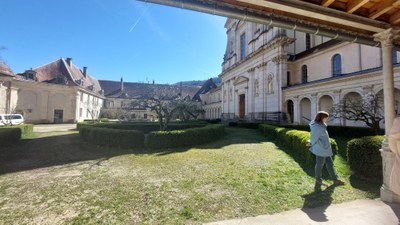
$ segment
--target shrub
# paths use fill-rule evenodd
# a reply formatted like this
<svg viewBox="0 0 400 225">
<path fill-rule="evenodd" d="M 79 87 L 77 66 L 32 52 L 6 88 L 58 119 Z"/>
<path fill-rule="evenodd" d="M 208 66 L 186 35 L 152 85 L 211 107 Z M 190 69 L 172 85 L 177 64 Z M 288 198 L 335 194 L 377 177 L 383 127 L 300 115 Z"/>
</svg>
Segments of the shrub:
<svg viewBox="0 0 400 225">
<path fill-rule="evenodd" d="M 106 128 L 114 129 L 127 130 L 135 130 L 140 131 L 144 133 L 149 133 L 155 131 L 159 131 L 160 128 L 158 123 L 145 122 L 139 123 L 141 122 L 135 122 L 109 123 L 98 123 L 90 124 L 92 123 L 82 122 L 84 123 L 79 123 L 77 124 L 77 128 L 79 131 L 80 127 L 86 126 L 90 126 Z M 180 130 L 205 126 L 208 123 L 202 122 L 191 122 L 189 123 L 170 123 L 167 128 L 167 131 L 176 130 Z"/>
<path fill-rule="evenodd" d="M 22 131 L 21 129 L 14 126 L 10 128 L 0 128 L 0 146 L 6 146 L 11 145 L 19 141 L 21 137 Z"/>
<path fill-rule="evenodd" d="M 216 140 L 224 135 L 224 126 L 220 124 L 209 125 L 204 127 L 188 129 L 184 130 L 164 131 L 150 132 L 147 138 L 147 143 L 148 147 L 153 148 L 169 148 L 189 146 L 206 143 L 212 141 Z"/>
<path fill-rule="evenodd" d="M 139 131 L 133 130 L 129 130 L 111 129 L 92 126 L 80 126 L 79 131 L 82 138 L 86 141 L 97 145 L 104 146 L 118 147 L 129 148 L 136 148 L 144 146 L 144 141 L 145 137 L 143 133 Z"/>
<path fill-rule="evenodd" d="M 21 130 L 21 134 L 24 135 L 28 134 L 33 133 L 33 124 L 18 124 L 20 125 L 4 126 L 0 128 L 1 129 L 10 129 L 19 128 Z"/>
<path fill-rule="evenodd" d="M 107 118 L 102 118 L 101 117 L 100 122 L 109 122 L 109 119 Z"/>
<path fill-rule="evenodd" d="M 360 176 L 379 179 L 382 179 L 382 161 L 381 154 L 379 150 L 381 148 L 384 137 L 382 136 L 368 136 L 366 137 L 354 139 L 348 142 L 347 149 L 347 154 L 348 160 L 350 167 L 355 174 Z"/>
<path fill-rule="evenodd" d="M 260 124 L 259 128 L 263 135 L 272 140 L 276 142 L 285 146 L 288 154 L 289 154 L 296 160 L 300 162 L 305 164 L 309 169 L 315 165 L 315 156 L 310 152 L 308 147 L 305 146 L 310 136 L 310 132 L 292 129 L 279 127 L 267 124 Z M 330 140 L 332 148 L 333 154 L 333 158 L 337 154 L 338 148 L 337 144 L 335 140 L 331 138 Z"/>
<path fill-rule="evenodd" d="M 340 126 L 328 125 L 327 129 L 330 136 L 343 136 L 352 138 L 356 138 L 375 135 L 374 130 L 368 127 L 360 127 Z M 281 124 L 279 125 L 275 125 L 277 126 L 286 128 L 290 128 L 298 130 L 310 131 L 309 125 L 301 125 L 285 124 Z M 380 134 L 384 134 L 384 130 L 382 129 Z"/>
</svg>

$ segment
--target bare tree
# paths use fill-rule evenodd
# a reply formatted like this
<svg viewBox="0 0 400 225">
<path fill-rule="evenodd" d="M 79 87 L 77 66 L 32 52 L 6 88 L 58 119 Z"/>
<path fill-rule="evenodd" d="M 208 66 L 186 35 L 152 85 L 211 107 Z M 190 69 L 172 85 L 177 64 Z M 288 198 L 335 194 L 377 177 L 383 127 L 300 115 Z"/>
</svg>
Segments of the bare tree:
<svg viewBox="0 0 400 225">
<path fill-rule="evenodd" d="M 176 110 L 177 101 L 179 101 L 180 97 L 179 93 L 172 91 L 167 88 L 155 88 L 148 85 L 146 89 L 142 95 L 137 97 L 136 99 L 132 101 L 131 105 L 131 109 L 149 109 L 156 113 L 160 127 L 161 132 L 166 129 Z"/>
<path fill-rule="evenodd" d="M 100 114 L 100 110 L 101 106 L 99 102 L 99 99 L 94 96 L 92 96 L 91 100 L 88 96 L 88 99 L 86 103 L 86 107 L 88 112 L 91 117 L 91 120 L 95 120 L 95 118 L 98 122 L 100 120 L 99 116 Z"/>
<path fill-rule="evenodd" d="M 198 107 L 198 103 L 190 100 L 190 98 L 185 98 L 177 102 L 176 107 L 176 113 L 179 118 L 184 121 L 187 121 L 191 119 L 191 118 L 196 119 L 201 114 L 205 111 Z"/>
<path fill-rule="evenodd" d="M 342 118 L 347 120 L 358 121 L 363 121 L 366 125 L 374 130 L 375 134 L 378 134 L 380 129 L 380 122 L 384 120 L 383 102 L 381 96 L 373 93 L 371 93 L 366 95 L 364 99 L 358 99 L 346 98 L 342 101 L 337 104 L 333 105 L 331 112 L 331 116 L 335 118 Z"/>
</svg>

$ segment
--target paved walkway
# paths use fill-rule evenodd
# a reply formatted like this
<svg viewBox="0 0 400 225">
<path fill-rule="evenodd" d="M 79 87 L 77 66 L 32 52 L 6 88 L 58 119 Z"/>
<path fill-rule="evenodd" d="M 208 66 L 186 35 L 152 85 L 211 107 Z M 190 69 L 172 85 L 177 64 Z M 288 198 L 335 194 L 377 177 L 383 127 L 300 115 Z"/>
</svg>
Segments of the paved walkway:
<svg viewBox="0 0 400 225">
<path fill-rule="evenodd" d="M 400 225 L 400 204 L 393 204 L 385 203 L 379 200 L 358 200 L 349 202 L 322 207 L 307 209 L 297 209 L 276 214 L 270 215 L 265 215 L 240 219 L 236 219 L 210 223 L 207 225 L 312 225 L 316 224 L 337 225 Z"/>
<path fill-rule="evenodd" d="M 67 131 L 76 129 L 76 124 L 40 124 L 36 125 L 35 123 L 33 130 L 35 132 L 52 132 L 63 131 Z"/>
</svg>

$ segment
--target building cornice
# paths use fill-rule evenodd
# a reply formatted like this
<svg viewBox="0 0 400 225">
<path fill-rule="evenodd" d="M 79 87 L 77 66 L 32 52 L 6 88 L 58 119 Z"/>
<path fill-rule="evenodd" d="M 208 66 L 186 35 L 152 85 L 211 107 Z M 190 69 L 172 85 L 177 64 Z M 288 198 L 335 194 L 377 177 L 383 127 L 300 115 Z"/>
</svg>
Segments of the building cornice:
<svg viewBox="0 0 400 225">
<path fill-rule="evenodd" d="M 269 42 L 265 44 L 255 51 L 246 56 L 244 60 L 237 62 L 222 72 L 219 76 L 221 78 L 226 74 L 244 64 L 253 58 L 257 56 L 263 52 L 280 46 L 288 45 L 294 42 L 296 40 L 295 39 L 284 36 L 278 36 Z M 225 64 L 225 63 L 226 62 L 222 63 Z"/>
</svg>

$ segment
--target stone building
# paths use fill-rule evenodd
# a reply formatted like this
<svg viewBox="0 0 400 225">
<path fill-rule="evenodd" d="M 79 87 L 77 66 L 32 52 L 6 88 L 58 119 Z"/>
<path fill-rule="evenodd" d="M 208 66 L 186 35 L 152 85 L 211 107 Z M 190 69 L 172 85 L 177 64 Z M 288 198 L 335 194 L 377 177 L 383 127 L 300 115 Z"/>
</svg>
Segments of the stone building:
<svg viewBox="0 0 400 225">
<path fill-rule="evenodd" d="M 197 95 L 199 98 L 195 100 L 200 100 L 202 104 L 202 108 L 204 111 L 204 118 L 211 119 L 220 119 L 221 114 L 222 110 L 221 99 L 221 86 L 218 87 L 213 81 L 211 78 L 204 83 L 202 87 L 199 91 Z"/>
<path fill-rule="evenodd" d="M 0 75 L 0 81 L 6 88 L 6 95 L 0 93 L 0 97 L 6 101 L 6 107 L 0 106 L 0 113 L 18 113 L 23 114 L 26 123 L 59 123 L 83 121 L 85 119 L 94 119 L 98 117 L 101 108 L 103 104 L 104 97 L 98 81 L 87 73 L 87 67 L 80 69 L 72 63 L 72 58 L 62 59 L 57 60 L 36 68 L 28 70 L 23 73 L 15 75 Z"/>
<path fill-rule="evenodd" d="M 124 82 L 122 77 L 120 81 L 116 81 L 100 80 L 99 82 L 102 89 L 104 90 L 105 100 L 103 112 L 105 117 L 116 117 L 119 119 L 150 121 L 154 121 L 157 119 L 157 115 L 149 109 L 137 107 L 133 107 L 132 103 L 143 97 L 151 93 L 158 94 L 156 93 L 164 94 L 168 96 L 180 96 L 183 98 L 192 99 L 196 94 L 199 89 L 198 87 L 181 85 L 171 85 L 150 83 Z M 123 110 L 122 112 L 118 112 L 119 110 Z"/>
<path fill-rule="evenodd" d="M 222 83 L 219 91 L 222 97 L 222 107 L 221 118 L 225 120 L 268 121 L 286 121 L 292 123 L 308 123 L 310 119 L 313 119 L 319 110 L 330 110 L 333 105 L 347 98 L 354 99 L 364 98 L 371 93 L 382 95 L 383 91 L 381 49 L 355 43 L 343 42 L 313 34 L 309 34 L 232 19 L 227 19 L 225 26 L 227 30 L 228 42 L 220 76 Z M 397 63 L 398 52 L 393 52 L 395 96 L 396 102 L 400 101 L 400 69 Z M 362 126 L 363 123 L 336 119 L 333 124 Z M 208 95 L 217 95 L 214 91 Z M 396 110 L 400 106 L 396 103 Z"/>
</svg>

